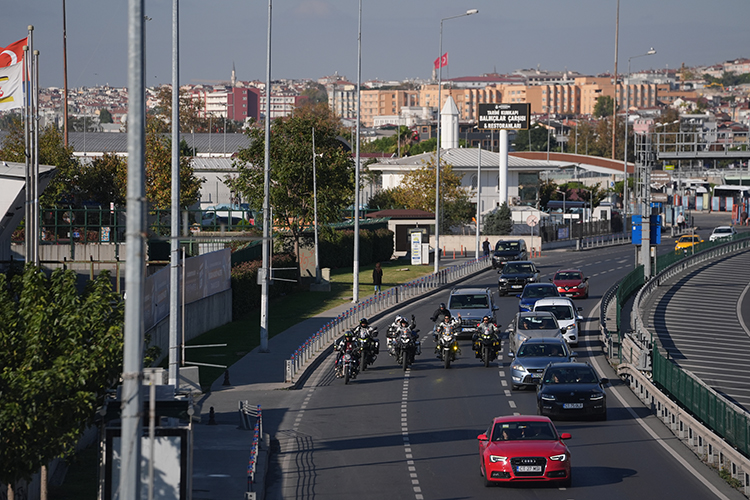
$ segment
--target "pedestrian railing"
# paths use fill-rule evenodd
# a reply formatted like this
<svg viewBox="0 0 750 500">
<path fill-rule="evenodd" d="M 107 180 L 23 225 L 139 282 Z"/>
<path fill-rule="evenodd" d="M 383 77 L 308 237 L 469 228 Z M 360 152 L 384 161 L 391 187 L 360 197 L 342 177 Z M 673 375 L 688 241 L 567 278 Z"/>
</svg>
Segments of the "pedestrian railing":
<svg viewBox="0 0 750 500">
<path fill-rule="evenodd" d="M 577 250 L 581 250 L 609 246 L 626 244 L 631 242 L 631 233 L 622 232 L 622 233 L 609 234 L 589 236 L 584 237 L 577 241 Z"/>
<path fill-rule="evenodd" d="M 449 267 L 432 274 L 411 281 L 366 298 L 327 323 L 301 345 L 297 349 L 286 362 L 285 373 L 285 381 L 289 383 L 294 382 L 296 376 L 307 364 L 312 359 L 325 349 L 339 336 L 346 330 L 356 327 L 362 317 L 370 317 L 385 310 L 390 309 L 405 301 L 426 294 L 472 274 L 482 271 L 491 266 L 491 258 L 486 256 L 463 264 Z"/>
<path fill-rule="evenodd" d="M 240 428 L 253 431 L 253 435 L 251 443 L 250 454 L 247 469 L 247 491 L 251 493 L 255 479 L 255 475 L 257 470 L 258 454 L 262 440 L 262 410 L 260 405 L 250 405 L 247 400 L 239 402 Z M 254 424 L 250 424 L 253 417 L 255 420 Z"/>
</svg>

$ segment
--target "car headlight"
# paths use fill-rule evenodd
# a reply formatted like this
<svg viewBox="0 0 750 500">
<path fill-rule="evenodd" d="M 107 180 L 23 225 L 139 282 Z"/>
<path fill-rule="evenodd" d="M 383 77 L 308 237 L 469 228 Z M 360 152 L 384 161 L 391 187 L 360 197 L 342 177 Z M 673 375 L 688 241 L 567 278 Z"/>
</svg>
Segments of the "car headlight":
<svg viewBox="0 0 750 500">
<path fill-rule="evenodd" d="M 605 396 L 604 393 L 594 393 L 596 394 L 592 394 L 590 398 L 591 401 L 596 401 L 604 399 Z"/>
<path fill-rule="evenodd" d="M 499 278 L 498 281 L 498 283 L 502 283 L 503 284 L 507 283 L 508 280 L 504 278 Z"/>
<path fill-rule="evenodd" d="M 507 462 L 508 457 L 503 456 L 491 455 L 490 454 L 489 459 L 491 463 L 503 462 L 503 463 Z"/>
<path fill-rule="evenodd" d="M 550 394 L 543 394 L 545 393 L 541 394 L 541 399 L 545 401 L 555 401 L 555 396 Z"/>
<path fill-rule="evenodd" d="M 569 331 L 574 330 L 576 326 L 575 324 L 571 324 L 569 325 L 568 326 L 564 328 Z"/>
<path fill-rule="evenodd" d="M 523 365 L 517 364 L 513 364 L 511 367 L 512 370 L 520 371 L 524 372 L 526 371 Z"/>
<path fill-rule="evenodd" d="M 561 455 L 549 456 L 550 460 L 555 461 L 559 461 L 563 462 L 567 460 L 567 455 L 565 454 L 559 454 Z"/>
<path fill-rule="evenodd" d="M 522 343 L 525 342 L 528 338 L 526 335 L 518 333 L 517 338 L 521 344 Z"/>
<path fill-rule="evenodd" d="M 530 282 L 535 282 L 535 278 L 533 277 L 531 277 L 527 280 Z"/>
</svg>

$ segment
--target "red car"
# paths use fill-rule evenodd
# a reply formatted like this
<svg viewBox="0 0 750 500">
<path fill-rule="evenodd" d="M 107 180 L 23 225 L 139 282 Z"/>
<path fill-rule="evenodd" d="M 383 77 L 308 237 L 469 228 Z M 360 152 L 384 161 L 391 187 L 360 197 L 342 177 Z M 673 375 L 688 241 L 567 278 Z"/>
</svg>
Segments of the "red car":
<svg viewBox="0 0 750 500">
<path fill-rule="evenodd" d="M 570 452 L 563 440 L 571 439 L 571 435 L 567 433 L 559 434 L 549 417 L 532 415 L 496 416 L 486 433 L 478 435 L 480 459 L 481 459 L 480 472 L 484 477 L 486 487 L 496 483 L 540 481 L 545 482 L 556 482 L 565 487 L 569 487 L 571 483 L 571 469 Z"/>
<path fill-rule="evenodd" d="M 588 278 L 584 276 L 583 272 L 578 269 L 570 269 L 566 270 L 558 270 L 550 281 L 556 286 L 561 296 L 576 298 L 588 298 L 589 290 Z"/>
</svg>

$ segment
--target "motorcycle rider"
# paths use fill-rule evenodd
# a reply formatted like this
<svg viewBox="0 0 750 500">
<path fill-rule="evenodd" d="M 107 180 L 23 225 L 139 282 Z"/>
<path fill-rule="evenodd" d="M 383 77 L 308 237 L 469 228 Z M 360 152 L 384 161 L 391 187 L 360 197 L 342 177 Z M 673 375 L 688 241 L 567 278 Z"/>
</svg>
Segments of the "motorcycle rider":
<svg viewBox="0 0 750 500">
<path fill-rule="evenodd" d="M 362 339 L 367 338 L 371 339 L 375 348 L 375 355 L 379 354 L 379 340 L 375 337 L 377 337 L 377 333 L 375 328 L 370 326 L 367 318 L 362 318 L 359 325 L 353 329 L 354 333 L 358 339 Z"/>
<path fill-rule="evenodd" d="M 434 330 L 433 334 L 437 342 L 438 337 L 441 333 L 446 332 L 450 333 L 453 339 L 453 342 L 456 342 L 457 329 L 460 324 L 461 320 L 460 315 L 456 318 L 452 318 L 449 314 L 446 314 L 443 321 Z M 437 343 L 435 350 L 439 357 L 440 352 L 439 343 Z M 457 353 L 459 354 L 461 353 L 460 346 Z"/>
<path fill-rule="evenodd" d="M 405 333 L 409 335 L 412 339 L 416 347 L 416 353 L 417 355 L 421 354 L 421 342 L 419 342 L 419 335 L 411 328 L 407 319 L 401 316 L 400 324 L 397 332 L 397 336 Z"/>
<path fill-rule="evenodd" d="M 334 350 L 337 351 L 334 368 L 335 367 L 336 378 L 341 378 L 343 375 L 341 361 L 345 352 L 350 348 L 354 367 L 355 367 L 354 374 L 358 372 L 360 353 L 360 345 L 352 330 L 346 330 L 343 336 L 336 341 L 334 345 Z"/>
<path fill-rule="evenodd" d="M 489 316 L 484 315 L 482 322 L 478 326 L 477 330 L 472 337 L 473 349 L 476 353 L 476 357 L 481 357 L 481 346 L 478 339 L 487 331 L 499 345 L 500 340 L 498 331 L 496 325 L 491 322 Z"/>
<path fill-rule="evenodd" d="M 451 316 L 451 315 L 450 311 L 446 308 L 446 304 L 444 303 L 440 303 L 439 307 L 433 314 L 430 318 L 430 319 L 433 323 L 437 321 L 438 321 L 439 318 L 444 318 L 445 315 Z"/>
</svg>

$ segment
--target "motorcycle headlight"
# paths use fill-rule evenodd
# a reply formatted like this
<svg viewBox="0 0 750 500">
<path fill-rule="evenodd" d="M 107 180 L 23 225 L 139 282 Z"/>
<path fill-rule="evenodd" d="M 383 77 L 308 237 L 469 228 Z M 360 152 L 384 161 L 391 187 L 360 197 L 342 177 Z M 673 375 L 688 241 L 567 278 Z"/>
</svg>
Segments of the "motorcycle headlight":
<svg viewBox="0 0 750 500">
<path fill-rule="evenodd" d="M 559 461 L 563 462 L 567 460 L 567 455 L 565 454 L 559 454 L 561 455 L 549 456 L 550 460 L 555 461 Z"/>
<path fill-rule="evenodd" d="M 490 455 L 489 459 L 491 463 L 495 463 L 500 462 L 504 463 L 507 462 L 508 458 L 504 456 Z"/>
<path fill-rule="evenodd" d="M 547 401 L 555 401 L 555 396 L 550 394 L 542 394 L 541 397 L 542 400 Z"/>
</svg>

